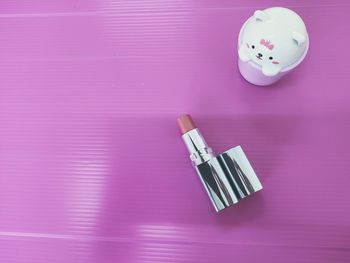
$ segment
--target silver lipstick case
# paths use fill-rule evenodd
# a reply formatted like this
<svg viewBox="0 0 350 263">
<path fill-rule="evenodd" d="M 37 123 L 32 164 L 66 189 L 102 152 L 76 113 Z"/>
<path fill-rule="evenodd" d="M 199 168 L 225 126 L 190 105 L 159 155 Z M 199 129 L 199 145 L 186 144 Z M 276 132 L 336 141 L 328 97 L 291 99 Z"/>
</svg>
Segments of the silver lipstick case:
<svg viewBox="0 0 350 263">
<path fill-rule="evenodd" d="M 262 189 L 263 188 L 259 180 L 247 158 L 241 147 L 239 146 L 232 148 L 216 156 L 215 157 L 210 147 L 209 148 L 204 139 L 197 128 L 186 133 L 182 137 L 187 147 L 191 154 L 190 157 L 195 168 L 199 176 L 216 211 L 218 212 L 238 202 L 242 199 Z"/>
</svg>

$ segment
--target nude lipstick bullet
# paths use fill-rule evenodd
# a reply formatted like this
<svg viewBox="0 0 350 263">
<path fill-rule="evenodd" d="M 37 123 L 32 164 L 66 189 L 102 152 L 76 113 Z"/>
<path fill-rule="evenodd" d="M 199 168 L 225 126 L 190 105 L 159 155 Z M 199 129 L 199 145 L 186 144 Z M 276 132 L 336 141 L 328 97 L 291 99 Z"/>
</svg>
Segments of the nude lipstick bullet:
<svg viewBox="0 0 350 263">
<path fill-rule="evenodd" d="M 177 118 L 177 122 L 182 134 L 182 138 L 190 154 L 191 161 L 205 188 L 214 208 L 217 212 L 236 203 L 240 200 L 263 188 L 241 147 L 239 146 L 232 148 L 225 152 L 216 156 L 206 142 L 190 115 L 183 115 Z"/>
</svg>

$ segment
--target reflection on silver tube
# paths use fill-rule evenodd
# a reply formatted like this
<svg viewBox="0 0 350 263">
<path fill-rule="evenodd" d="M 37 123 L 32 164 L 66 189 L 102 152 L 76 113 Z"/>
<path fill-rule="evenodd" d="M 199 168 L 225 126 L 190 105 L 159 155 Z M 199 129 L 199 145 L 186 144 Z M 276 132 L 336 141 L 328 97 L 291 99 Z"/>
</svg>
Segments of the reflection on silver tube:
<svg viewBox="0 0 350 263">
<path fill-rule="evenodd" d="M 217 212 L 236 203 L 241 199 L 252 194 L 253 193 L 262 189 L 262 186 L 241 147 L 239 146 L 233 148 L 215 157 L 211 149 L 207 144 L 197 128 L 189 131 L 182 136 L 186 146 L 190 153 L 190 157 L 215 209 Z"/>
<path fill-rule="evenodd" d="M 213 158 L 208 161 L 197 166 L 196 167 L 197 172 L 207 192 L 216 211 L 219 211 L 236 203 L 241 199 L 252 194 L 253 193 L 262 189 L 262 186 L 259 180 L 240 146 L 237 146 Z"/>
</svg>

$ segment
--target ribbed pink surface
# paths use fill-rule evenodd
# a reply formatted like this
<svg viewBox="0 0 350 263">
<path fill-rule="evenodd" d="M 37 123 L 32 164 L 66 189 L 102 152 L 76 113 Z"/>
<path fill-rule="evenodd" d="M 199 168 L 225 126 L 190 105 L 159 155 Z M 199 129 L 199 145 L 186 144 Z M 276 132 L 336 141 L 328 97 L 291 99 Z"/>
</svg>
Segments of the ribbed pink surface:
<svg viewBox="0 0 350 263">
<path fill-rule="evenodd" d="M 1 0 L 0 8 L 0 262 L 60 262 L 64 263 L 131 262 L 350 262 L 350 209 L 349 205 L 350 159 L 349 19 L 350 3 L 344 0 L 296 1 L 138 0 L 134 1 L 90 0 L 31 1 Z M 243 80 L 238 73 L 236 47 L 238 33 L 243 21 L 257 9 L 276 5 L 290 7 L 303 17 L 308 27 L 311 46 L 307 58 L 297 70 L 272 87 L 254 87 Z M 264 186 L 264 191 L 219 214 L 215 213 L 190 163 L 174 119 L 181 113 L 191 113 L 209 143 L 217 153 L 240 144 L 245 150 Z"/>
</svg>

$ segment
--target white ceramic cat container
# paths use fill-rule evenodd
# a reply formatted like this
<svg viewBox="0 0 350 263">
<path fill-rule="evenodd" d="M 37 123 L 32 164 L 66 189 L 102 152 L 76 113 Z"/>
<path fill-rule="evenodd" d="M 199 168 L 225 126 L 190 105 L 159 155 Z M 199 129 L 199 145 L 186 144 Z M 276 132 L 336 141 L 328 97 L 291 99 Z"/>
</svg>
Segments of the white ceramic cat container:
<svg viewBox="0 0 350 263">
<path fill-rule="evenodd" d="M 263 10 L 259 10 L 255 11 L 254 15 L 247 20 L 242 27 L 239 34 L 238 45 L 238 63 L 240 72 L 245 79 L 249 82 L 256 85 L 269 85 L 274 83 L 279 80 L 282 76 L 294 69 L 305 57 L 307 53 L 309 45 L 309 40 L 307 31 L 304 23 L 300 16 L 290 9 L 279 7 L 273 7 Z"/>
</svg>

